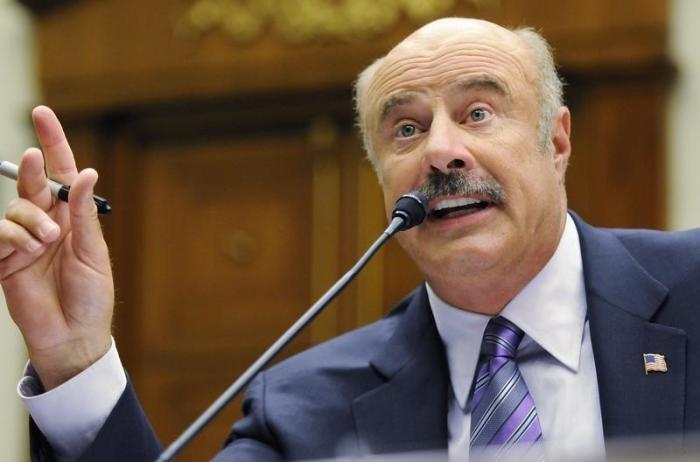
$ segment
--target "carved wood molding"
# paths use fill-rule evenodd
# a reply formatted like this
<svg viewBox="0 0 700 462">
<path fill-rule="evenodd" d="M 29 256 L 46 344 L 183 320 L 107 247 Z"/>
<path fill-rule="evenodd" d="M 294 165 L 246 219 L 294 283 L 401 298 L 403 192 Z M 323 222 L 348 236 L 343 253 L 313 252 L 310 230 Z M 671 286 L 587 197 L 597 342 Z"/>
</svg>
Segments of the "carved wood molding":
<svg viewBox="0 0 700 462">
<path fill-rule="evenodd" d="M 458 3 L 478 7 L 501 4 L 499 0 L 294 0 L 194 0 L 177 26 L 181 34 L 198 35 L 215 30 L 223 33 L 238 43 L 250 43 L 271 28 L 283 40 L 292 43 L 305 43 L 321 40 L 346 41 L 373 37 L 389 30 L 404 17 L 413 23 L 420 24 L 450 13 Z"/>
</svg>

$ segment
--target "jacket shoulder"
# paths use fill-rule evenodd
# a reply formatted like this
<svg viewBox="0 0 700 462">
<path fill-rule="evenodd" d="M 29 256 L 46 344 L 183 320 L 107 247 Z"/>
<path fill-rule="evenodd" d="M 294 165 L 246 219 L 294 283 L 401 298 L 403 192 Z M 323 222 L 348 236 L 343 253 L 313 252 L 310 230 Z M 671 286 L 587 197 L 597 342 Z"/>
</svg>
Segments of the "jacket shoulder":
<svg viewBox="0 0 700 462">
<path fill-rule="evenodd" d="M 626 249 L 645 269 L 651 275 L 669 287 L 675 286 L 690 279 L 697 281 L 700 276 L 700 229 L 673 232 L 637 229 L 610 229 L 609 231 L 614 234 Z"/>
<path fill-rule="evenodd" d="M 308 349 L 289 358 L 266 371 L 267 379 L 271 380 L 278 375 L 285 376 L 289 374 L 302 374 L 317 371 L 329 371 L 366 369 L 376 350 L 389 341 L 412 299 L 415 293 L 412 293 L 395 306 L 388 315 L 381 319 L 365 326 L 351 331 Z"/>
<path fill-rule="evenodd" d="M 287 359 L 259 374 L 249 387 L 243 402 L 244 417 L 235 425 L 226 450 L 236 454 L 237 460 L 279 460 L 275 453 L 285 459 L 300 460 L 359 453 L 362 448 L 356 436 L 352 404 L 355 399 L 382 384 L 385 379 L 370 365 L 375 352 L 390 342 L 412 299 L 410 295 L 383 319 L 306 350 Z"/>
</svg>

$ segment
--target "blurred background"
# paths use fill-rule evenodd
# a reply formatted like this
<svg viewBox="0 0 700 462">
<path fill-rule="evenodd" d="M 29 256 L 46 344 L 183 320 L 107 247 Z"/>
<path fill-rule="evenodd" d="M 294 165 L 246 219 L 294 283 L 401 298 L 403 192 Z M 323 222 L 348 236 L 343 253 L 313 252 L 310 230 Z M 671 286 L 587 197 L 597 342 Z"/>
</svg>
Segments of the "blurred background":
<svg viewBox="0 0 700 462">
<path fill-rule="evenodd" d="M 477 16 L 510 26 L 529 25 L 539 29 L 552 44 L 566 82 L 566 100 L 573 113 L 573 156 L 567 179 L 571 208 L 595 225 L 679 229 L 700 226 L 698 131 L 700 127 L 700 2 L 693 0 L 265 0 L 0 0 L 0 158 L 16 161 L 24 148 L 35 143 L 28 114 L 35 103 L 50 104 L 62 119 L 81 166 L 93 166 L 101 172 L 98 193 L 110 198 L 115 213 L 102 221 L 114 260 L 117 289 L 115 336 L 122 358 L 161 439 L 170 442 L 358 257 L 382 229 L 385 221 L 380 191 L 353 127 L 351 82 L 362 69 L 421 24 L 443 15 Z M 419 275 L 397 246 L 390 244 L 324 314 L 287 349 L 286 356 L 378 318 L 420 281 Z M 26 358 L 19 335 L 4 309 L 0 310 L 0 459 L 27 461 L 26 416 L 14 390 Z M 238 400 L 178 460 L 205 460 L 215 454 L 239 412 Z M 0 179 L 0 204 L 14 196 L 14 183 Z"/>
</svg>

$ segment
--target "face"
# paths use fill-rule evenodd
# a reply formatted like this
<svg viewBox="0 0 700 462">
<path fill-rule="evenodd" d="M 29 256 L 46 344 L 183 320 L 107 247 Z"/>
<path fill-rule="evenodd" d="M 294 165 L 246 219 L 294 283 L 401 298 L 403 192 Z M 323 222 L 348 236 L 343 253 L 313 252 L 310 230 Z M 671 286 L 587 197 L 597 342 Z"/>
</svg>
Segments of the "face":
<svg viewBox="0 0 700 462">
<path fill-rule="evenodd" d="M 399 196 L 450 174 L 466 178 L 467 189 L 437 187 L 438 194 L 430 200 L 431 213 L 422 225 L 397 235 L 402 245 L 417 263 L 429 281 L 446 275 L 511 274 L 552 255 L 563 230 L 566 208 L 563 179 L 570 148 L 568 112 L 563 108 L 556 117 L 550 138 L 541 141 L 538 129 L 539 114 L 537 74 L 530 51 L 515 35 L 493 24 L 469 20 L 444 20 L 444 24 L 430 25 L 407 39 L 387 56 L 367 83 L 363 98 L 365 126 L 374 151 L 388 212 Z"/>
</svg>

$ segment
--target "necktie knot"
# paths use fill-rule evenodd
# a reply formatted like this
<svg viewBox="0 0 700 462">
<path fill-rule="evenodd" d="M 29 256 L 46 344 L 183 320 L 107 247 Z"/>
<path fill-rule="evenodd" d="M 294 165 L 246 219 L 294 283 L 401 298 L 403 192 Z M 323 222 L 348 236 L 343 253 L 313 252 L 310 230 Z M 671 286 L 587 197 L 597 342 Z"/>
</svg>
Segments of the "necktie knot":
<svg viewBox="0 0 700 462">
<path fill-rule="evenodd" d="M 481 354 L 490 357 L 504 357 L 510 359 L 514 359 L 518 347 L 525 333 L 514 324 L 503 317 L 499 316 L 491 319 L 487 325 L 483 338 Z"/>
</svg>

